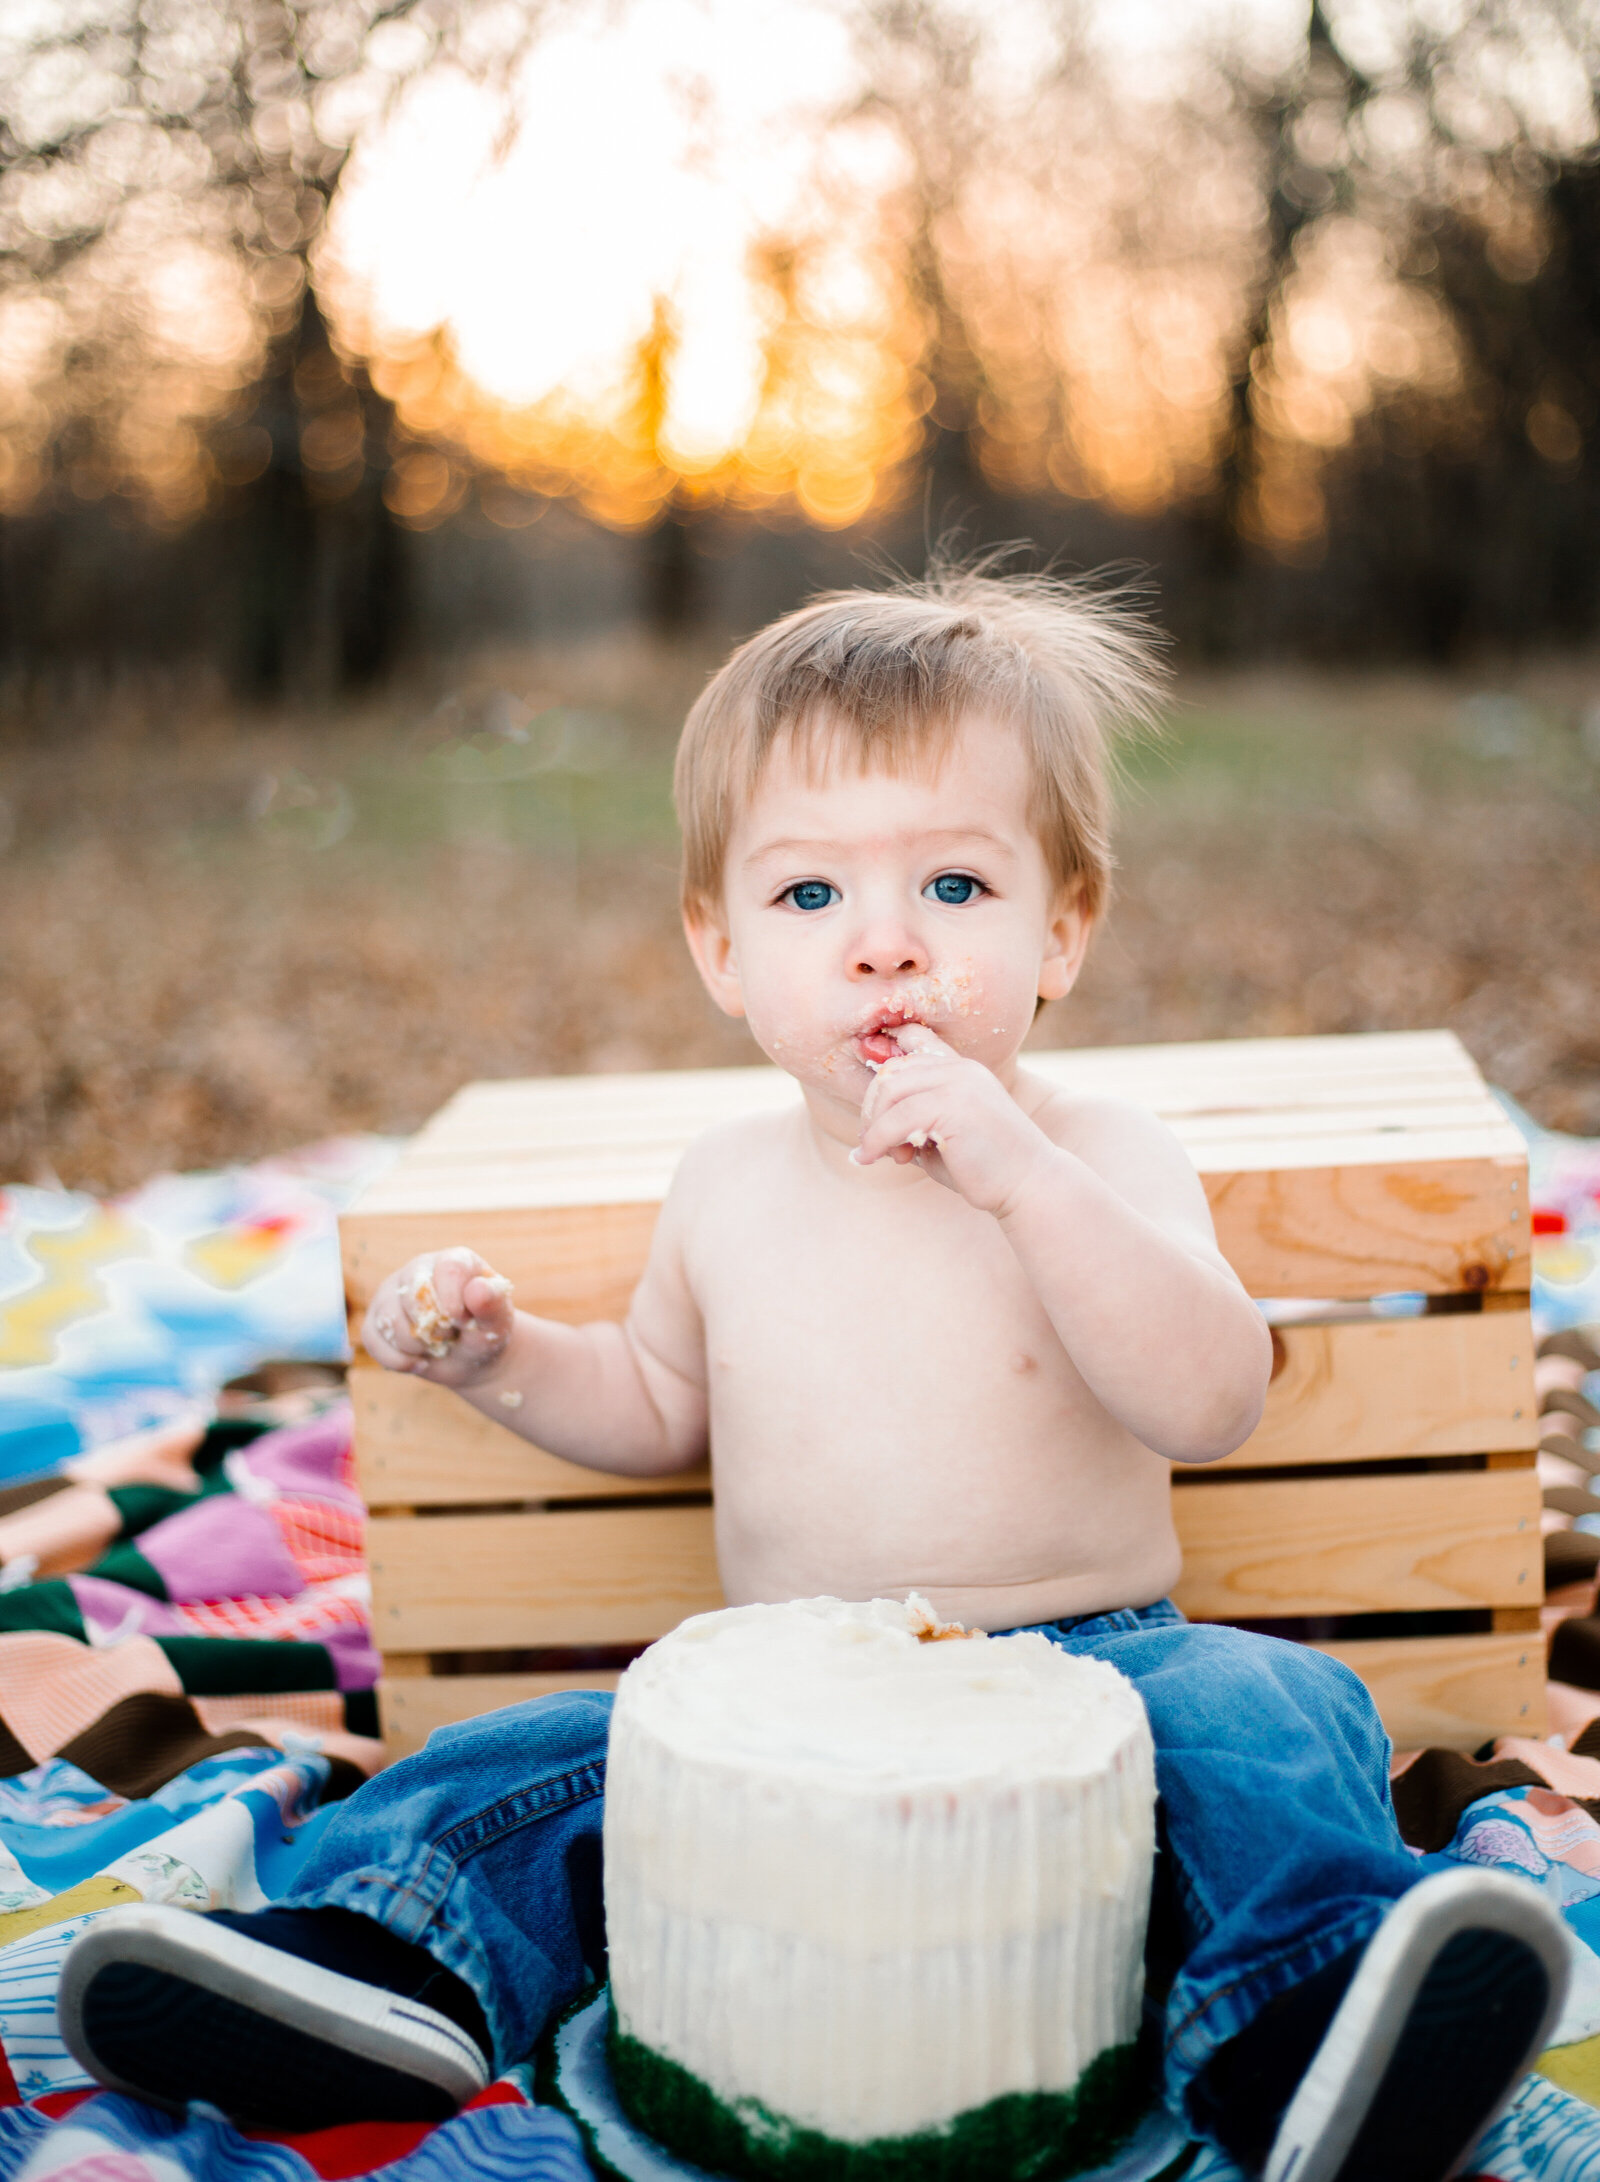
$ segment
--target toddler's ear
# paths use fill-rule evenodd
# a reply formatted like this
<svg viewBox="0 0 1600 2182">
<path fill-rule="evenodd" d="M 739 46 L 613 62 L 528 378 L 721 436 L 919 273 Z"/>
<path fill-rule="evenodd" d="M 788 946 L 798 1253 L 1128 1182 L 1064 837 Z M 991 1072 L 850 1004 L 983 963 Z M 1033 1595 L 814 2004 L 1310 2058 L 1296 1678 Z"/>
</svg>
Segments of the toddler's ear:
<svg viewBox="0 0 1600 2182">
<path fill-rule="evenodd" d="M 1048 929 L 1039 971 L 1038 994 L 1042 1002 L 1063 999 L 1071 990 L 1081 969 L 1093 929 L 1094 917 L 1083 907 L 1080 889 L 1074 889 L 1057 897 L 1056 910 Z"/>
<path fill-rule="evenodd" d="M 730 1017 L 742 1018 L 746 1013 L 738 969 L 730 936 L 714 917 L 704 912 L 686 911 L 684 915 L 685 937 L 694 962 L 714 1003 Z"/>
</svg>

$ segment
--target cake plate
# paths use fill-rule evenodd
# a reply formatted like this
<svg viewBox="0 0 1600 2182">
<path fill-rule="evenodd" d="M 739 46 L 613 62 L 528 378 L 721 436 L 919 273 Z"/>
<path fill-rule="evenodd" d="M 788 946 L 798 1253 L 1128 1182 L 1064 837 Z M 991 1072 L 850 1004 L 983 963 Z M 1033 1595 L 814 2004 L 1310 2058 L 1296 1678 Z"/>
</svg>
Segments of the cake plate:
<svg viewBox="0 0 1600 2182">
<path fill-rule="evenodd" d="M 558 2023 L 546 2053 L 546 2086 L 579 2126 L 597 2163 L 622 2182 L 727 2182 L 727 2177 L 682 2161 L 641 2132 L 624 2113 L 615 2091 L 606 2052 L 608 1989 L 604 1987 Z M 1163 2105 L 1152 2105 L 1133 2136 L 1112 2162 L 1074 2175 L 1070 2182 L 1161 2182 L 1181 2175 L 1193 2152 L 1192 2142 Z"/>
</svg>

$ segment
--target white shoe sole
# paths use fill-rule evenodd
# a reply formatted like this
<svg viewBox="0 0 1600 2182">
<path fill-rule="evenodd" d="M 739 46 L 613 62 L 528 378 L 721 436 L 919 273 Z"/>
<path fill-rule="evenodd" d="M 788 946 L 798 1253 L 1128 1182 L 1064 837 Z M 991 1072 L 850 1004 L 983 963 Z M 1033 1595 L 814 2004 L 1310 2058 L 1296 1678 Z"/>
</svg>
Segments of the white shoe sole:
<svg viewBox="0 0 1600 2182">
<path fill-rule="evenodd" d="M 1430 2116 L 1438 2164 L 1418 2163 L 1394 2151 L 1390 2172 L 1411 2182 L 1444 2182 L 1505 2107 L 1529 2064 L 1543 2048 L 1561 2012 L 1569 1971 L 1568 1941 L 1560 1918 L 1530 1883 L 1489 1871 L 1466 1869 L 1426 1877 L 1394 1903 L 1371 1940 L 1325 2037 L 1285 2113 L 1264 2171 L 1263 2182 L 1356 2182 L 1344 2167 L 1367 2120 L 1387 2129 L 1380 2101 Z M 1441 1959 L 1453 1941 L 1481 1935 L 1481 1945 L 1454 1951 L 1476 1966 L 1456 1984 Z M 1389 2064 L 1405 2045 L 1417 2073 L 1409 2085 L 1385 2083 Z M 1377 2182 L 1386 2159 L 1370 2146 L 1362 2154 L 1363 2182 Z M 1496 1997 L 1508 2008 L 1515 1989 L 1516 2009 L 1503 2024 L 1495 2021 Z"/>
<path fill-rule="evenodd" d="M 327 2126 L 321 2120 L 277 2122 L 277 2102 L 286 2097 L 314 2116 L 320 2099 L 337 2102 L 362 2075 L 362 2064 L 410 2081 L 451 2109 L 475 2095 L 490 2081 L 486 2057 L 464 2030 L 426 2005 L 318 1966 L 219 1925 L 197 1912 L 156 1905 L 132 1905 L 107 1912 L 84 1931 L 65 1954 L 58 1996 L 58 2023 L 68 2048 L 88 2072 L 106 2087 L 177 2109 L 196 2098 L 233 2115 L 251 2116 L 252 2094 L 275 2108 L 258 2116 L 268 2126 Z M 274 2042 L 280 2048 L 278 2070 L 271 2063 Z"/>
</svg>

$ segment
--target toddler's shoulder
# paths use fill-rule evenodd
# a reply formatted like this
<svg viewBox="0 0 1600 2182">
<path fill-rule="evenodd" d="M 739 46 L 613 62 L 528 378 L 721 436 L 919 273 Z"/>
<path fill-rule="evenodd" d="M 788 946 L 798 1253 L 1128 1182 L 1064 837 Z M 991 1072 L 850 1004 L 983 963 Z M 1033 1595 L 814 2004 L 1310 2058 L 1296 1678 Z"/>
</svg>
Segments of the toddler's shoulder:
<svg viewBox="0 0 1600 2182">
<path fill-rule="evenodd" d="M 1095 1149 L 1143 1151 L 1168 1150 L 1188 1165 L 1187 1155 L 1169 1127 L 1149 1109 L 1128 1100 L 1066 1090 L 1024 1070 L 1019 1072 L 1018 1094 L 1032 1119 L 1060 1146 L 1086 1157 Z"/>
<path fill-rule="evenodd" d="M 753 1176 L 786 1157 L 794 1132 L 794 1115 L 787 1109 L 743 1114 L 713 1125 L 692 1139 L 683 1154 L 673 1180 L 672 1195 L 683 1200 L 701 1200 L 729 1188 L 739 1188 Z"/>
<path fill-rule="evenodd" d="M 1200 1215 L 1210 1233 L 1203 1188 L 1189 1155 L 1171 1129 L 1155 1113 L 1130 1101 L 1097 1095 L 1075 1094 L 1027 1075 L 1027 1104 L 1032 1118 L 1051 1140 L 1076 1156 L 1144 1210 L 1158 1217 L 1171 1213 L 1186 1221 Z"/>
</svg>

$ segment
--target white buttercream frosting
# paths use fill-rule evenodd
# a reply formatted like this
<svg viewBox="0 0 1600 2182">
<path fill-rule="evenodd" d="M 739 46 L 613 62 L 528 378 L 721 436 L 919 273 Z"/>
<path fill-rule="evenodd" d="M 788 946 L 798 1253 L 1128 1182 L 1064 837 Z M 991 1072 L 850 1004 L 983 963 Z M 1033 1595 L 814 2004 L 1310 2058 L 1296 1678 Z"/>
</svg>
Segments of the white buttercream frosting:
<svg viewBox="0 0 1600 2182">
<path fill-rule="evenodd" d="M 820 1600 L 699 1615 L 653 1647 L 622 1676 L 611 1733 L 605 1824 L 606 1902 L 613 1996 L 622 2028 L 733 2102 L 754 2100 L 786 2118 L 851 2143 L 931 2129 L 1006 2092 L 1070 2090 L 1097 2054 L 1136 2036 L 1153 1846 L 1154 1762 L 1142 1704 L 1132 1686 L 1107 1663 L 1071 1655 L 1035 1633 L 993 1637 L 942 1632 L 923 1602 Z"/>
</svg>

